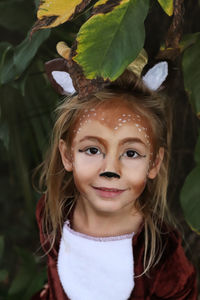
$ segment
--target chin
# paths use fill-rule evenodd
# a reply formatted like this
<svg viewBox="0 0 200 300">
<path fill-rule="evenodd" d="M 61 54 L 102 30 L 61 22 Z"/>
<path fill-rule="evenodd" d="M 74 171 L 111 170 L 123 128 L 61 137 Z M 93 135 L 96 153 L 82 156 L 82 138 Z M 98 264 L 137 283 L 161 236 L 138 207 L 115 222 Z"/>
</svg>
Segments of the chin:
<svg viewBox="0 0 200 300">
<path fill-rule="evenodd" d="M 101 213 L 107 214 L 111 214 L 115 213 L 119 211 L 124 207 L 118 203 L 116 202 L 118 201 L 111 199 L 107 198 L 105 199 L 101 199 L 100 202 L 102 203 L 97 203 L 95 204 L 97 205 L 93 206 L 96 211 L 96 212 Z"/>
</svg>

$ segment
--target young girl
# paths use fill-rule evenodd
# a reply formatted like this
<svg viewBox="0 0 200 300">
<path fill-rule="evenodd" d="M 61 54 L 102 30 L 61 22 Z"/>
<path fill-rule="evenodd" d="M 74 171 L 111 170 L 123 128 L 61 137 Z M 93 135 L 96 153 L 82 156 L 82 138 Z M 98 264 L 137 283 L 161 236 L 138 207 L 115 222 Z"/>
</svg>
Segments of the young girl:
<svg viewBox="0 0 200 300">
<path fill-rule="evenodd" d="M 166 194 L 167 190 L 170 141 L 170 127 L 163 99 L 157 93 L 150 91 L 132 72 L 126 71 L 121 77 L 101 91 L 82 99 L 74 96 L 65 100 L 58 110 L 58 118 L 54 128 L 52 146 L 43 169 L 42 180 L 46 187 L 46 192 L 37 205 L 37 220 L 39 225 L 41 244 L 48 258 L 48 285 L 32 299 L 70 300 L 106 300 L 197 299 L 197 289 L 194 269 L 185 257 L 179 236 L 171 226 L 167 212 Z"/>
</svg>

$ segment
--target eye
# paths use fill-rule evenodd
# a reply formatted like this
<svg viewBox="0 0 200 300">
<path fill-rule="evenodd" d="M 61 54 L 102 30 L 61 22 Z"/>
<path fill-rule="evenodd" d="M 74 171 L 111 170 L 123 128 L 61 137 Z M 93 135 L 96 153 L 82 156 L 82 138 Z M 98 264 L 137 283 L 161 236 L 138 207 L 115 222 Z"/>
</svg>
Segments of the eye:
<svg viewBox="0 0 200 300">
<path fill-rule="evenodd" d="M 79 152 L 85 152 L 87 154 L 92 156 L 93 155 L 97 155 L 101 154 L 101 152 L 98 148 L 94 147 L 90 147 L 88 148 L 84 149 L 86 150 L 79 150 Z"/>
<path fill-rule="evenodd" d="M 136 158 L 141 156 L 139 153 L 133 150 L 126 150 L 128 151 L 124 152 L 123 156 L 130 158 Z"/>
</svg>

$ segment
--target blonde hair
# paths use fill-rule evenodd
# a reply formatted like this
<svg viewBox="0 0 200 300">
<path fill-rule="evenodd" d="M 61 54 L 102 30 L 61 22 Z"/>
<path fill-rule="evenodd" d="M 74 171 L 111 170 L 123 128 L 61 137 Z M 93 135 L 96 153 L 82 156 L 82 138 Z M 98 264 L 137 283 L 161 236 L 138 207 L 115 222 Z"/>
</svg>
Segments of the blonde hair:
<svg viewBox="0 0 200 300">
<path fill-rule="evenodd" d="M 151 91 L 143 85 L 142 81 L 135 76 L 132 72 L 126 70 L 119 78 L 101 91 L 84 99 L 79 100 L 77 96 L 69 97 L 58 107 L 57 111 L 58 117 L 53 130 L 51 147 L 44 162 L 40 182 L 40 187 L 45 187 L 45 211 L 43 221 L 43 229 L 46 237 L 52 248 L 55 242 L 57 233 L 62 231 L 62 227 L 65 220 L 78 196 L 78 192 L 74 184 L 72 174 L 64 170 L 58 146 L 60 139 L 64 139 L 69 147 L 72 141 L 72 135 L 73 127 L 77 119 L 83 110 L 93 107 L 116 97 L 125 99 L 133 105 L 135 111 L 137 111 L 148 120 L 153 135 L 154 159 L 160 147 L 164 147 L 165 155 L 158 174 L 156 178 L 152 180 L 148 178 L 146 186 L 142 194 L 136 202 L 136 207 L 141 211 L 144 216 L 145 244 L 144 259 L 144 272 L 141 274 L 147 273 L 151 268 L 157 264 L 162 254 L 164 248 L 161 237 L 161 229 L 164 221 L 169 223 L 169 217 L 166 198 L 167 198 L 168 174 L 171 129 L 165 99 L 157 93 Z"/>
</svg>

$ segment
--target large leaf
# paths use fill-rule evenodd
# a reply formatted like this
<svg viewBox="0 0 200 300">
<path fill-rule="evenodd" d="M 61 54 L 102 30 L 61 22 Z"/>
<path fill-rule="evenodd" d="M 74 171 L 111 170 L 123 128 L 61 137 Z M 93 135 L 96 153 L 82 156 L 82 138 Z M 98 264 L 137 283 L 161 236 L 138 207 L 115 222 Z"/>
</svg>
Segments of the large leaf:
<svg viewBox="0 0 200 300">
<path fill-rule="evenodd" d="M 84 8 L 92 1 L 90 0 L 42 0 L 40 3 L 39 8 L 37 14 L 38 21 L 34 24 L 33 31 L 35 31 L 42 28 L 48 28 L 55 27 L 67 21 L 72 19 L 75 14 L 79 13 L 84 10 Z"/>
<path fill-rule="evenodd" d="M 145 37 L 144 24 L 144 20 L 146 17 L 148 10 L 148 0 L 123 0 L 111 10 L 106 14 L 100 13 L 92 16 L 81 28 L 78 34 L 77 39 L 78 44 L 77 49 L 77 54 L 73 59 L 82 67 L 85 74 L 88 79 L 93 79 L 97 77 L 102 77 L 106 80 L 108 78 L 112 80 L 116 79 L 132 61 L 136 58 L 143 46 Z"/>
<path fill-rule="evenodd" d="M 4 62 L 8 52 L 10 51 L 11 48 L 12 50 L 12 45 L 6 42 L 2 42 L 1 44 L 0 42 L 0 83 L 1 81 L 1 77 L 3 72 L 1 71 L 2 69 L 3 64 L 4 66 Z M 8 70 L 3 70 L 6 71 Z M 3 75 L 4 77 L 4 74 Z"/>
<path fill-rule="evenodd" d="M 173 12 L 173 0 L 158 0 L 159 3 L 167 15 L 168 14 L 170 16 L 172 16 Z"/>
<path fill-rule="evenodd" d="M 180 197 L 181 203 L 185 217 L 187 221 L 193 229 L 199 232 L 200 232 L 200 190 L 199 186 L 200 180 L 200 165 L 197 166 L 197 167 L 193 169 L 186 179 L 183 187 L 181 191 Z"/>
<path fill-rule="evenodd" d="M 1 84 L 4 84 L 9 82 L 9 81 L 17 79 L 25 70 L 31 62 L 38 50 L 38 49 L 44 41 L 48 38 L 50 34 L 50 30 L 49 29 L 35 33 L 31 39 L 30 38 L 29 33 L 27 36 L 24 41 L 15 48 L 8 48 L 9 51 L 7 51 L 3 66 L 2 65 L 0 76 L 1 80 Z"/>
<path fill-rule="evenodd" d="M 200 83 L 199 85 L 200 79 L 200 54 L 199 56 L 200 50 L 200 39 L 198 39 L 198 41 L 193 45 L 189 48 L 185 50 L 183 57 L 182 63 L 184 79 L 185 88 L 189 95 L 190 100 L 196 113 L 200 118 Z"/>
<path fill-rule="evenodd" d="M 50 34 L 50 30 L 48 28 L 47 30 L 41 31 L 37 33 L 30 39 L 30 38 L 29 34 L 24 41 L 18 46 L 16 48 L 14 55 L 14 64 L 16 68 L 17 74 L 18 77 L 26 68 L 33 58 L 37 52 L 38 49 L 43 42 L 48 38 Z"/>
</svg>

